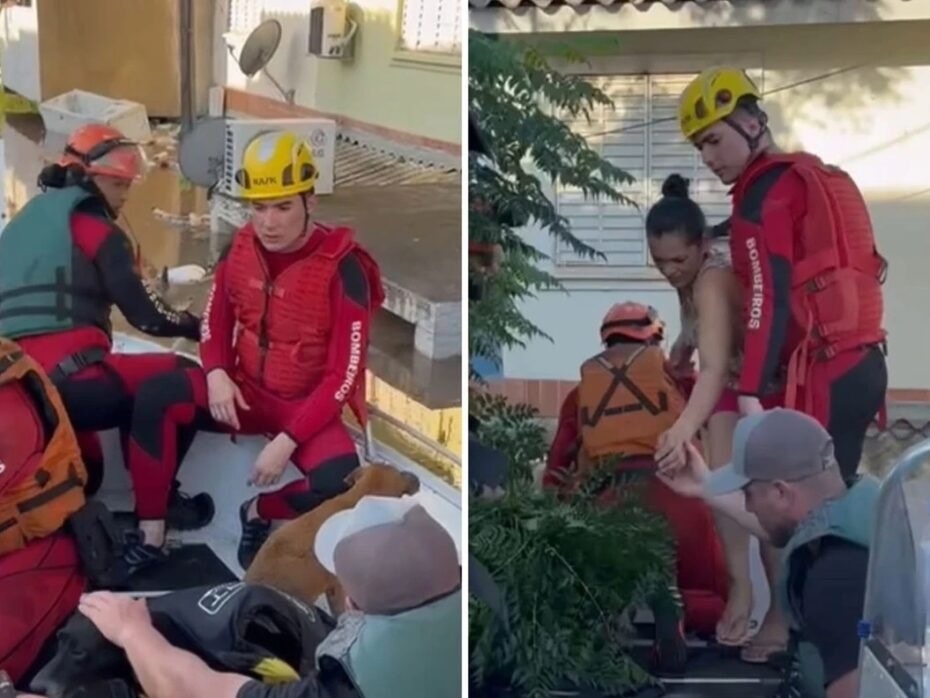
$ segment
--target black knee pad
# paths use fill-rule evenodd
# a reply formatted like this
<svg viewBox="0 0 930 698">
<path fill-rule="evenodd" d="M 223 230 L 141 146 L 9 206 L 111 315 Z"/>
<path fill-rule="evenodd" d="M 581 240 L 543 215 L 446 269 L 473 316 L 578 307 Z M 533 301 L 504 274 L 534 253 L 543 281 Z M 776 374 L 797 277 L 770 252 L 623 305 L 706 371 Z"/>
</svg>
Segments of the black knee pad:
<svg viewBox="0 0 930 698">
<path fill-rule="evenodd" d="M 297 493 L 287 497 L 288 502 L 293 509 L 299 513 L 306 513 L 326 501 L 348 490 L 349 486 L 345 478 L 361 465 L 357 454 L 353 453 L 335 457 L 323 462 L 312 471 L 308 476 L 310 487 L 309 491 Z"/>
<path fill-rule="evenodd" d="M 322 493 L 329 493 L 332 497 L 347 490 L 349 486 L 346 481 L 349 475 L 361 465 L 357 454 L 353 452 L 323 462 L 308 475 L 311 488 Z"/>
<path fill-rule="evenodd" d="M 187 371 L 174 371 L 169 373 L 152 376 L 141 384 L 134 398 L 132 437 L 146 452 L 156 457 L 161 455 L 161 439 L 165 415 L 170 408 L 183 403 L 193 403 L 193 390 Z"/>
</svg>

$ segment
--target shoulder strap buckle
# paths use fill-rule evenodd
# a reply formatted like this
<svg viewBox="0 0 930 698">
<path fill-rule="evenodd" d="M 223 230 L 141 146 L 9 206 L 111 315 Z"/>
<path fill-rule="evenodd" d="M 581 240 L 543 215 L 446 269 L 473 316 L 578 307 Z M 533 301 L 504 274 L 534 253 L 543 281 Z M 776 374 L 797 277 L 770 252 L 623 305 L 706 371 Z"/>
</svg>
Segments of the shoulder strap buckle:
<svg viewBox="0 0 930 698">
<path fill-rule="evenodd" d="M 48 376 L 53 384 L 58 385 L 66 380 L 71 376 L 94 364 L 101 363 L 106 357 L 108 352 L 101 348 L 93 348 L 76 352 L 68 356 L 58 364 L 49 372 Z"/>
</svg>

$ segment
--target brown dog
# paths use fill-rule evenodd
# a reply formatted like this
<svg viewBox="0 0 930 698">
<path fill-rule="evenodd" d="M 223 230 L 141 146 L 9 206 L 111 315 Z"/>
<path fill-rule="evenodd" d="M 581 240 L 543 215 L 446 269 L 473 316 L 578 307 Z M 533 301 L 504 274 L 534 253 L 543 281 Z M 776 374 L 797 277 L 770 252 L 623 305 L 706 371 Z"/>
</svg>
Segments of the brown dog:
<svg viewBox="0 0 930 698">
<path fill-rule="evenodd" d="M 349 490 L 326 501 L 312 510 L 278 528 L 262 546 L 245 575 L 245 582 L 270 585 L 311 605 L 323 594 L 327 594 L 334 615 L 342 611 L 342 600 L 337 579 L 320 564 L 314 553 L 315 537 L 323 522 L 339 511 L 351 509 L 365 495 L 400 497 L 407 494 L 415 494 L 419 489 L 419 481 L 415 476 L 384 463 L 373 463 L 356 469 L 346 479 Z"/>
</svg>

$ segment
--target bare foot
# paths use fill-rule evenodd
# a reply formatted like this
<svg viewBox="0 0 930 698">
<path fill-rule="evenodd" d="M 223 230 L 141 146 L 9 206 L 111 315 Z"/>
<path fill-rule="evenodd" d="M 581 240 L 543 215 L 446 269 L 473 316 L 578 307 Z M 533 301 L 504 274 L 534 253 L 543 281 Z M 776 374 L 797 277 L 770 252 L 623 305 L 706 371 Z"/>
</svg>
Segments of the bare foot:
<svg viewBox="0 0 930 698">
<path fill-rule="evenodd" d="M 782 614 L 775 609 L 770 607 L 757 633 L 745 646 L 740 654 L 741 660 L 748 663 L 757 664 L 763 664 L 769 661 L 773 656 L 786 651 L 788 644 L 788 625 Z"/>
<path fill-rule="evenodd" d="M 752 589 L 751 584 L 748 580 L 744 583 L 731 583 L 726 607 L 716 627 L 716 639 L 720 644 L 729 645 L 740 645 L 744 643 L 750 630 L 750 619 L 752 608 Z"/>
</svg>

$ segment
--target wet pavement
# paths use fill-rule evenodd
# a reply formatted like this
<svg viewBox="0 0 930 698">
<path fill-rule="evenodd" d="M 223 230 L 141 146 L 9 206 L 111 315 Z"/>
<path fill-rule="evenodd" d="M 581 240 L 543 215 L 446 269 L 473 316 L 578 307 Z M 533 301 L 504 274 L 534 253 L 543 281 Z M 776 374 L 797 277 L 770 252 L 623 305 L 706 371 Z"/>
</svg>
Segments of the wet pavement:
<svg viewBox="0 0 930 698">
<path fill-rule="evenodd" d="M 436 300 L 458 300 L 460 293 L 460 188 L 449 184 L 417 185 L 399 187 L 352 187 L 328 197 L 320 197 L 319 219 L 353 225 L 359 228 L 359 237 L 377 259 L 386 278 L 403 279 L 405 286 Z M 370 354 L 369 400 L 381 409 L 454 452 L 461 453 L 461 356 L 435 362 L 414 350 L 414 326 L 383 310 L 375 319 Z M 164 268 L 196 263 L 210 270 L 230 236 L 210 234 L 206 189 L 187 184 L 174 165 L 174 126 L 167 124 L 155 129 L 155 143 L 146 150 L 150 158 L 161 163 L 135 186 L 120 222 L 141 248 L 146 274 L 156 279 Z M 65 138 L 51 132 L 46 138 L 40 116 L 9 116 L 3 126 L 5 214 L 10 216 L 39 191 L 35 182 L 41 168 L 61 152 Z M 204 306 L 211 278 L 209 274 L 201 283 L 161 288 L 171 303 L 200 314 Z M 411 440 L 375 425 L 379 437 L 388 439 L 394 447 L 407 452 L 414 446 Z M 459 483 L 457 468 L 439 458 L 433 465 L 448 479 Z M 139 334 L 117 312 L 113 322 L 118 330 Z M 194 343 L 163 340 L 159 343 L 195 353 Z"/>
</svg>

